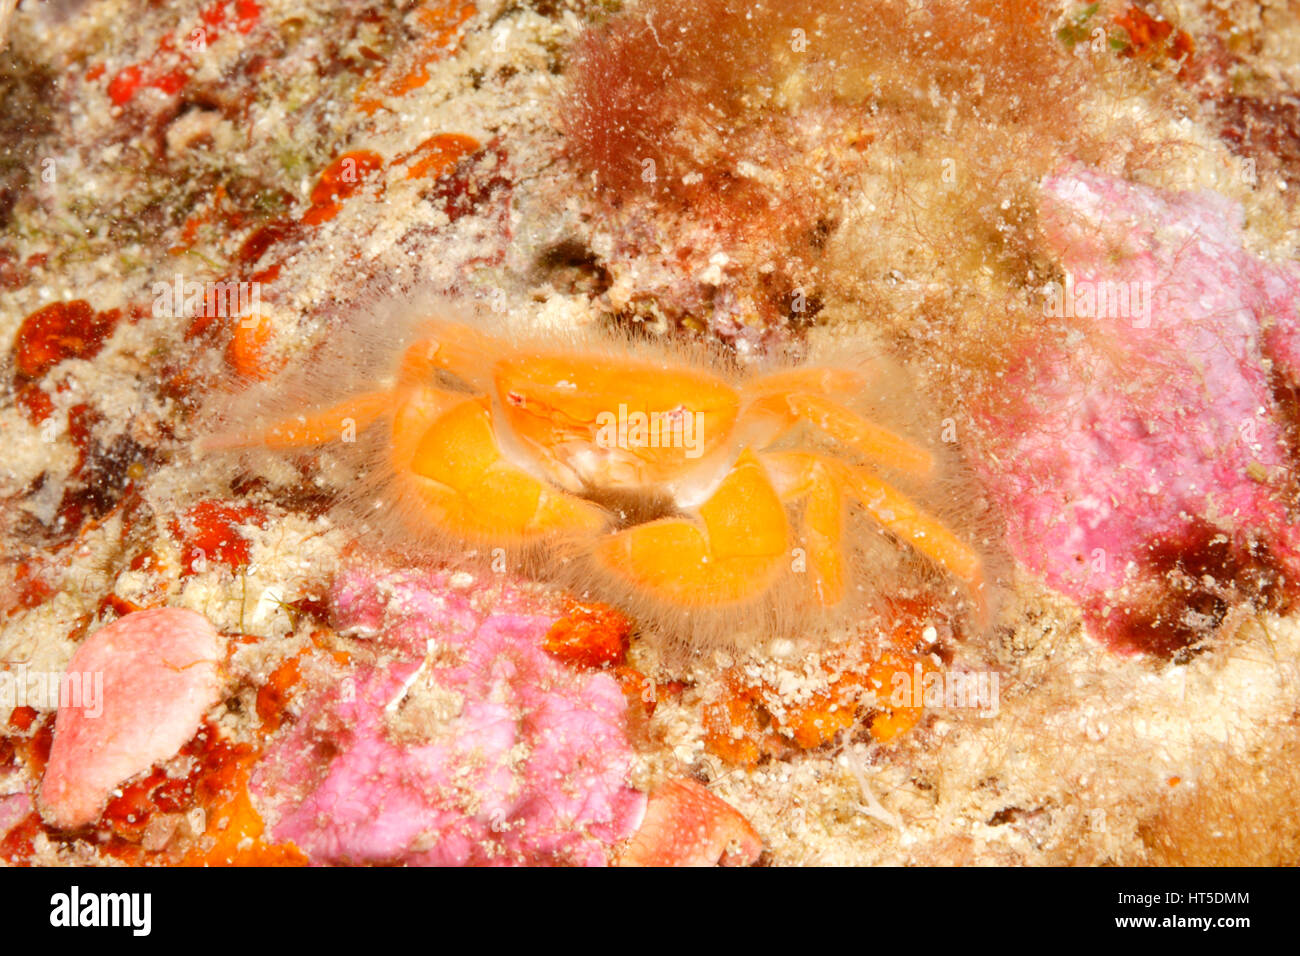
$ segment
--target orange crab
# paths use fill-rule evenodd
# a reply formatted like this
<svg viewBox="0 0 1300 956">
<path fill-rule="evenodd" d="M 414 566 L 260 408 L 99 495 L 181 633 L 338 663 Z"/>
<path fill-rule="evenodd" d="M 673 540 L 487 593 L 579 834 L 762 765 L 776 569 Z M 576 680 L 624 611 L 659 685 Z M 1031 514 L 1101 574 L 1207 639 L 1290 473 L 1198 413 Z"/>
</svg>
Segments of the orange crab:
<svg viewBox="0 0 1300 956">
<path fill-rule="evenodd" d="M 750 375 L 664 349 L 591 339 L 569 344 L 494 335 L 466 323 L 427 321 L 401 361 L 392 385 L 220 442 L 289 448 L 319 445 L 382 423 L 388 488 L 399 490 L 410 520 L 460 546 L 542 554 L 547 568 L 575 564 L 589 568 L 634 612 L 671 609 L 698 617 L 793 592 L 797 610 L 840 606 L 850 585 L 852 566 L 845 525 L 855 510 L 965 584 L 971 602 L 982 607 L 984 586 L 979 555 L 944 524 L 871 470 L 868 461 L 922 479 L 935 468 L 932 452 L 863 417 L 845 402 L 862 393 L 867 377 L 862 369 L 804 365 Z"/>
</svg>

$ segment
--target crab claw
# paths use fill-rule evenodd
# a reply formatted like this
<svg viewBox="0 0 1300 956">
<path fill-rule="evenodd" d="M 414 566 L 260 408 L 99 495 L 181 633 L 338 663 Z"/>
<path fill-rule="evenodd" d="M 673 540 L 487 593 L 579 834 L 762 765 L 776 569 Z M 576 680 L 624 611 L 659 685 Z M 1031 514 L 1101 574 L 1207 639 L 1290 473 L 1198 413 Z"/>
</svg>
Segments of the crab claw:
<svg viewBox="0 0 1300 956">
<path fill-rule="evenodd" d="M 663 785 L 651 795 L 643 822 L 618 860 L 619 866 L 736 866 L 754 864 L 762 851 L 762 840 L 744 816 L 700 785 L 688 780 L 673 780 Z"/>
<path fill-rule="evenodd" d="M 747 449 L 711 498 L 698 509 L 698 518 L 664 518 L 612 534 L 598 543 L 595 553 L 604 566 L 635 587 L 658 598 L 689 607 L 719 605 L 754 597 L 770 586 L 789 547 L 789 529 L 786 511 L 757 457 Z"/>
</svg>

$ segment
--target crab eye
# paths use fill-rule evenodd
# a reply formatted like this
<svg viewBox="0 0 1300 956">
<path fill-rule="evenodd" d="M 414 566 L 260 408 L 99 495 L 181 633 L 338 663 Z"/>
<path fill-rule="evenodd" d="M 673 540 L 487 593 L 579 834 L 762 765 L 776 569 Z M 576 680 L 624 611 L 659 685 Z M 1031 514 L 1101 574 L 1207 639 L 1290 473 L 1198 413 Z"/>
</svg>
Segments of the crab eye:
<svg viewBox="0 0 1300 956">
<path fill-rule="evenodd" d="M 507 404 L 513 407 L 524 407 L 527 403 L 527 399 L 521 394 L 513 391 L 506 394 L 506 400 Z"/>
</svg>

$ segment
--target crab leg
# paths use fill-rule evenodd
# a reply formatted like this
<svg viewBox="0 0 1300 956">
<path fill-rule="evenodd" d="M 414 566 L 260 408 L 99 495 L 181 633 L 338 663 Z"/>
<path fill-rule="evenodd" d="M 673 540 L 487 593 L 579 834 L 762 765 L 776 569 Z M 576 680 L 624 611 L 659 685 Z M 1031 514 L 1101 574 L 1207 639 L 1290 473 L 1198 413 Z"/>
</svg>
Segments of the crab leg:
<svg viewBox="0 0 1300 956">
<path fill-rule="evenodd" d="M 843 598 L 846 578 L 842 546 L 843 534 L 843 498 L 832 469 L 825 466 L 819 456 L 795 452 L 764 454 L 763 459 L 769 467 L 783 502 L 790 503 L 806 498 L 800 535 L 806 547 L 816 595 L 822 607 L 833 607 Z"/>
<path fill-rule="evenodd" d="M 347 436 L 367 427 L 393 409 L 394 397 L 390 391 L 364 393 L 354 396 L 330 408 L 307 415 L 300 415 L 277 423 L 261 431 L 211 436 L 202 443 L 207 450 L 231 449 L 259 445 L 277 449 L 311 446 L 339 440 L 347 440 Z"/>
<path fill-rule="evenodd" d="M 487 399 L 430 388 L 414 390 L 394 421 L 393 464 L 398 476 L 408 475 L 432 522 L 468 540 L 521 544 L 561 532 L 597 533 L 607 525 L 607 516 L 601 508 L 556 489 L 504 460 L 497 444 Z"/>
<path fill-rule="evenodd" d="M 887 465 L 921 477 L 931 473 L 934 463 L 931 453 L 887 429 L 874 424 L 841 404 L 824 396 L 804 393 L 794 393 L 785 398 L 793 417 L 808 421 L 837 441 Z"/>
<path fill-rule="evenodd" d="M 605 567 L 629 583 L 654 596 L 680 605 L 697 606 L 723 604 L 754 597 L 770 586 L 788 552 L 790 539 L 786 511 L 766 472 L 752 452 L 744 451 L 712 496 L 698 510 L 698 518 L 666 518 L 614 533 L 597 542 L 596 557 Z"/>
<path fill-rule="evenodd" d="M 438 370 L 447 371 L 464 380 L 477 391 L 486 392 L 492 387 L 490 374 L 483 371 L 485 357 L 497 358 L 510 351 L 509 346 L 502 341 L 466 326 L 439 322 L 432 322 L 425 326 L 424 335 L 407 348 L 401 364 L 399 382 L 403 385 L 427 384 Z"/>
<path fill-rule="evenodd" d="M 783 396 L 793 393 L 852 394 L 861 390 L 866 382 L 861 374 L 846 369 L 822 367 L 802 367 L 773 372 L 759 377 L 747 383 L 744 388 L 744 394 L 747 400 L 755 400 L 772 396 Z"/>
<path fill-rule="evenodd" d="M 978 605 L 983 605 L 983 587 L 982 562 L 977 553 L 958 538 L 938 520 L 921 509 L 903 494 L 865 469 L 836 463 L 832 467 L 839 472 L 842 484 L 874 519 L 919 552 L 934 560 L 967 585 Z"/>
<path fill-rule="evenodd" d="M 779 433 L 792 428 L 800 421 L 807 421 L 836 441 L 884 464 L 921 477 L 931 473 L 934 462 L 930 452 L 890 430 L 869 421 L 833 399 L 807 391 L 762 396 L 746 408 L 746 416 L 750 421 L 768 419 Z"/>
</svg>

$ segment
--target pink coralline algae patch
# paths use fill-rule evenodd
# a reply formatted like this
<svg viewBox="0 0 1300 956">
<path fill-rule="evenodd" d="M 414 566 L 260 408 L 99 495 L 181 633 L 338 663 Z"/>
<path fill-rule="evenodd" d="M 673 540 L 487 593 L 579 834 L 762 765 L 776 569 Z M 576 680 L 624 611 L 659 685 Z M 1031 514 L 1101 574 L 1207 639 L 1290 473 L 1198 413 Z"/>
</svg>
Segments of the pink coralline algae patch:
<svg viewBox="0 0 1300 956">
<path fill-rule="evenodd" d="M 0 837 L 4 836 L 16 825 L 28 816 L 33 811 L 33 802 L 29 793 L 21 792 L 0 797 Z"/>
<path fill-rule="evenodd" d="M 763 849 L 761 839 L 746 819 L 735 809 L 700 785 L 688 780 L 672 780 L 657 789 L 651 798 L 642 825 L 620 858 L 620 866 L 680 866 L 751 865 L 757 861 Z"/>
<path fill-rule="evenodd" d="M 1068 275 L 1049 298 L 1049 332 L 1028 345 L 976 414 L 984 447 L 982 474 L 1007 514 L 1009 546 L 1021 562 L 1081 604 L 1092 631 L 1119 649 L 1172 653 L 1206 635 L 1235 597 L 1271 597 L 1282 573 L 1300 571 L 1300 530 L 1292 517 L 1295 484 L 1285 428 L 1265 355 L 1273 351 L 1284 369 L 1295 372 L 1296 303 L 1300 300 L 1300 271 L 1260 260 L 1243 249 L 1241 209 L 1214 193 L 1166 193 L 1071 165 L 1044 180 L 1040 215 L 1047 238 Z"/>
<path fill-rule="evenodd" d="M 439 865 L 548 864 L 605 865 L 611 846 L 633 834 L 645 811 L 645 797 L 626 783 L 633 755 L 625 734 L 626 700 L 618 684 L 605 673 L 569 669 L 541 649 L 556 611 L 505 583 L 455 585 L 446 571 L 375 572 L 355 569 L 341 576 L 332 594 L 337 626 L 370 638 L 376 650 L 374 662 L 352 665 L 335 685 L 308 698 L 298 721 L 273 743 L 253 779 L 254 792 L 269 804 L 274 838 L 294 841 L 315 863 Z"/>
<path fill-rule="evenodd" d="M 68 699 L 59 703 L 50 755 L 37 802 L 44 820 L 53 826 L 70 829 L 94 823 L 115 787 L 159 761 L 171 757 L 195 734 L 206 711 L 219 700 L 221 687 L 219 666 L 224 654 L 223 643 L 212 624 L 201 615 L 184 609 L 164 608 L 130 613 L 90 635 L 74 654 L 68 667 Z"/>
</svg>

